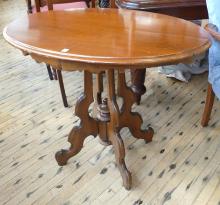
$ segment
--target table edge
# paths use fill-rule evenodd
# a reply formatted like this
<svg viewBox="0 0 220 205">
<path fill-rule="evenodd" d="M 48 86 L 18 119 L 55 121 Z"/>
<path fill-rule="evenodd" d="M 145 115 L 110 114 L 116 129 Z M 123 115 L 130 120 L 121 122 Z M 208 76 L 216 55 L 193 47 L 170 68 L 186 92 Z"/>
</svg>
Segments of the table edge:
<svg viewBox="0 0 220 205">
<path fill-rule="evenodd" d="M 35 47 L 32 47 L 26 44 L 19 42 L 7 35 L 7 26 L 6 26 L 3 31 L 3 36 L 8 43 L 17 48 L 30 55 L 33 54 L 46 57 L 47 58 L 51 58 L 66 61 L 82 63 L 93 64 L 107 65 L 118 66 L 124 66 L 132 68 L 133 67 L 150 67 L 162 65 L 166 65 L 178 63 L 183 61 L 194 57 L 195 56 L 200 54 L 205 51 L 211 46 L 211 42 L 209 41 L 208 41 L 199 47 L 192 49 L 189 51 L 181 52 L 183 53 L 172 55 L 174 54 L 168 55 L 151 57 L 131 58 L 133 59 L 125 58 L 118 58 L 96 57 L 92 57 L 88 58 L 77 56 L 67 56 L 60 52 L 53 52 Z"/>
</svg>

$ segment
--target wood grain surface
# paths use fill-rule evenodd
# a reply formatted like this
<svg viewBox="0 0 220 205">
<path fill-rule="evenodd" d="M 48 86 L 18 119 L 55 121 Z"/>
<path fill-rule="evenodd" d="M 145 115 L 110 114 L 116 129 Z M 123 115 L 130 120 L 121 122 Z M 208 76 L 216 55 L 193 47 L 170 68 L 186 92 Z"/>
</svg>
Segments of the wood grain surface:
<svg viewBox="0 0 220 205">
<path fill-rule="evenodd" d="M 4 31 L 4 37 L 10 43 L 28 53 L 33 53 L 58 59 L 72 61 L 102 64 L 108 64 L 128 66 L 149 66 L 165 64 L 169 64 L 191 58 L 195 55 L 204 51 L 210 46 L 207 33 L 201 28 L 192 23 L 180 19 L 158 14 L 126 10 L 104 9 L 81 9 L 73 11 L 66 11 L 41 13 L 25 16 L 16 20 L 7 26 Z"/>
</svg>

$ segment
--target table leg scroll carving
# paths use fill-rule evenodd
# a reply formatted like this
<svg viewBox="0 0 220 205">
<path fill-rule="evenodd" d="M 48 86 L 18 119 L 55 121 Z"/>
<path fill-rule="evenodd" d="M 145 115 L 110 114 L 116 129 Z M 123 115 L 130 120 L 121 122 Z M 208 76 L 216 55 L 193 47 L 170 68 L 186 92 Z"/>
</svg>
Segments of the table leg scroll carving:
<svg viewBox="0 0 220 205">
<path fill-rule="evenodd" d="M 130 172 L 127 168 L 125 162 L 125 149 L 123 141 L 121 138 L 120 133 L 110 129 L 109 132 L 109 137 L 114 149 L 116 162 L 118 168 L 122 177 L 123 185 L 127 190 L 130 190 L 132 185 L 132 177 Z"/>
<path fill-rule="evenodd" d="M 76 104 L 75 109 L 75 115 L 79 117 L 81 121 L 79 126 L 73 128 L 70 133 L 68 137 L 68 141 L 69 141 L 71 145 L 69 149 L 70 150 L 62 150 L 57 152 L 55 156 L 55 157 L 57 161 L 60 166 L 64 165 L 67 163 L 68 159 L 75 155 L 82 149 L 85 138 L 89 136 L 90 135 L 97 136 L 98 132 L 98 122 L 90 116 L 88 110 L 90 105 L 93 101 L 93 92 L 92 85 L 93 83 L 92 78 L 92 74 L 87 71 L 84 71 L 84 93 L 79 99 Z"/>
<path fill-rule="evenodd" d="M 118 108 L 115 82 L 115 70 L 106 70 L 107 82 L 107 98 L 102 97 L 103 87 L 103 75 L 97 75 L 96 82 L 96 91 L 93 96 L 93 84 L 92 73 L 84 70 L 84 95 L 81 96 L 77 102 L 75 109 L 75 113 L 81 120 L 80 125 L 72 129 L 67 140 L 72 144 L 68 150 L 62 150 L 56 153 L 55 157 L 59 165 L 64 165 L 67 163 L 68 159 L 77 154 L 82 149 L 85 138 L 90 135 L 96 136 L 99 135 L 100 141 L 105 145 L 112 145 L 115 152 L 116 163 L 122 177 L 124 187 L 129 190 L 132 184 L 132 178 L 131 174 L 127 168 L 125 162 L 125 149 L 123 141 L 120 134 L 120 130 L 124 127 L 128 127 L 135 138 L 142 139 L 148 142 L 152 140 L 153 134 L 153 129 L 151 128 L 145 131 L 141 130 L 140 127 L 142 123 L 142 119 L 140 115 L 131 111 L 132 106 L 135 102 L 135 96 L 131 89 L 126 85 L 125 76 L 125 72 L 118 72 L 118 93 L 124 100 L 121 110 Z M 96 102 L 94 104 L 96 113 L 96 117 L 92 118 L 88 111 L 89 107 L 92 102 Z"/>
<path fill-rule="evenodd" d="M 120 120 L 120 128 L 124 127 L 128 127 L 130 131 L 134 137 L 140 139 L 144 139 L 146 143 L 152 141 L 152 139 L 154 132 L 152 128 L 150 126 L 149 128 L 145 130 L 141 130 L 141 125 L 143 122 L 142 118 L 139 113 L 131 111 L 132 107 L 132 106 L 135 102 L 135 96 L 131 89 L 126 85 L 125 74 L 126 73 L 119 73 L 118 76 L 118 87 L 120 90 L 120 95 L 123 99 L 123 104 L 121 109 Z"/>
<path fill-rule="evenodd" d="M 116 101 L 115 86 L 114 70 L 109 70 L 108 72 L 107 70 L 108 88 L 108 104 L 110 112 L 110 121 L 108 124 L 108 136 L 110 141 L 113 146 L 115 153 L 116 162 L 122 177 L 123 181 L 123 186 L 127 189 L 129 190 L 131 188 L 132 180 L 131 174 L 128 170 L 125 163 L 125 151 L 124 144 L 122 140 L 120 135 L 119 120 L 120 112 Z"/>
</svg>

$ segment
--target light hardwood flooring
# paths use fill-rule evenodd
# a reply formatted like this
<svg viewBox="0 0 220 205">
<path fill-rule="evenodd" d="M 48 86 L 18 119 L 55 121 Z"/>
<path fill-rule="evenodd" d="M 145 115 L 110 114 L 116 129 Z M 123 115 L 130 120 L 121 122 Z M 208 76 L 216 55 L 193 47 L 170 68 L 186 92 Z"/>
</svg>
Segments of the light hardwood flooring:
<svg viewBox="0 0 220 205">
<path fill-rule="evenodd" d="M 70 108 L 63 107 L 57 81 L 49 81 L 45 64 L 38 64 L 29 57 L 25 57 L 18 51 L 5 42 L 1 32 L 0 37 L 0 204 L 14 205 L 18 204 L 55 205 L 101 204 L 150 205 L 168 204 L 177 205 L 220 205 L 220 103 L 216 100 L 210 124 L 206 129 L 200 126 L 201 115 L 203 110 L 207 84 L 207 74 L 193 77 L 189 84 L 177 82 L 158 74 L 156 69 L 148 69 L 146 82 L 147 92 L 143 97 L 141 105 L 133 108 L 141 113 L 144 119 L 144 126 L 151 124 L 155 131 L 153 142 L 146 144 L 142 140 L 136 141 L 126 129 L 122 130 L 122 134 L 126 147 L 126 162 L 133 177 L 133 187 L 131 191 L 127 191 L 122 187 L 120 174 L 115 165 L 114 155 L 111 147 L 104 147 L 98 143 L 97 139 L 90 137 L 86 140 L 84 147 L 78 155 L 72 158 L 66 166 L 59 167 L 54 158 L 54 153 L 61 148 L 68 147 L 67 135 L 72 126 L 80 121 L 74 116 L 73 111 L 77 98 L 82 91 L 82 73 L 78 72 L 72 73 L 63 73 L 66 91 Z M 24 0 L 0 0 L 0 27 L 1 31 L 7 23 L 24 14 L 26 9 Z"/>
</svg>

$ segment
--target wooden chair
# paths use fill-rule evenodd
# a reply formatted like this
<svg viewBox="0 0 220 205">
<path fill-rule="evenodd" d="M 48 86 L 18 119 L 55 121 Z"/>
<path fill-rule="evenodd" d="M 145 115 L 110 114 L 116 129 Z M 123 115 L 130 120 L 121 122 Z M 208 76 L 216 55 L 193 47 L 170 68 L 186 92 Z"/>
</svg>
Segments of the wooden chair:
<svg viewBox="0 0 220 205">
<path fill-rule="evenodd" d="M 38 1 L 35 1 L 35 5 L 33 7 L 32 2 L 31 0 L 26 0 L 28 11 L 27 9 L 27 13 L 41 12 L 40 11 L 42 10 L 40 9 L 41 7 L 46 5 L 46 2 L 42 0 Z M 50 65 L 47 65 L 47 68 L 50 80 L 54 80 L 53 79 L 57 80 L 57 76 L 56 72 L 53 73 L 51 68 Z"/>
<path fill-rule="evenodd" d="M 45 12 L 49 10 L 62 10 L 74 8 L 85 8 L 90 6 L 90 0 L 34 0 L 35 4 L 33 6 L 31 0 L 26 0 L 28 11 L 27 10 L 28 13 L 41 12 Z M 53 69 L 50 65 L 46 65 L 47 67 L 48 74 L 50 79 L 51 80 L 55 79 L 56 81 L 58 78 L 61 94 L 64 107 L 68 107 L 68 104 L 65 91 L 62 75 L 62 74 L 60 70 Z M 92 0 L 92 7 L 95 7 L 95 0 Z"/>
<path fill-rule="evenodd" d="M 77 2 L 86 3 L 87 7 L 90 7 L 90 0 L 47 0 L 48 11 L 49 10 L 61 10 L 75 8 L 75 5 L 73 5 Z"/>
<path fill-rule="evenodd" d="M 32 6 L 32 11 L 35 12 L 39 12 L 51 10 L 62 10 L 74 8 L 80 8 L 95 7 L 95 0 L 34 0 L 35 4 L 35 6 Z M 30 4 L 30 1 L 32 0 L 26 0 L 28 4 Z M 90 3 L 92 4 L 90 7 Z M 29 8 L 31 6 L 28 6 L 28 7 Z"/>
<path fill-rule="evenodd" d="M 212 88 L 212 86 L 209 82 L 208 86 L 207 91 L 206 101 L 204 110 L 202 118 L 201 124 L 203 127 L 207 126 L 210 119 L 212 109 L 215 97 L 215 95 Z M 215 30 L 216 26 L 211 24 L 208 24 L 205 28 L 209 33 L 212 37 L 219 41 L 220 41 L 220 33 Z"/>
</svg>

